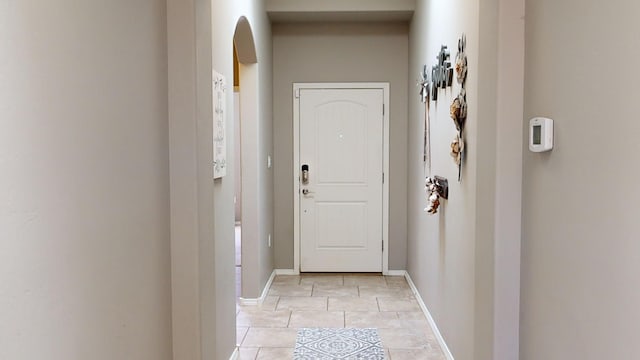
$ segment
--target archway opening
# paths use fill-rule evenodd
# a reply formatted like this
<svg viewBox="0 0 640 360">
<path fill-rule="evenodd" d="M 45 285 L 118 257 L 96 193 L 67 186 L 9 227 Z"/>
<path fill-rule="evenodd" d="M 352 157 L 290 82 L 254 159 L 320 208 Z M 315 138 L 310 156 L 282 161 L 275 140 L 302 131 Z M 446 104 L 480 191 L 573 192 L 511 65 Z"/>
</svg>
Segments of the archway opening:
<svg viewBox="0 0 640 360">
<path fill-rule="evenodd" d="M 257 57 L 253 33 L 247 18 L 241 17 L 238 21 L 234 32 L 233 45 L 234 89 L 233 95 L 234 117 L 234 130 L 235 196 L 236 280 L 236 297 L 241 298 L 256 297 L 254 289 L 258 287 L 258 255 L 259 242 L 257 204 L 258 194 L 256 193 L 258 177 L 257 170 L 258 136 L 258 92 Z"/>
</svg>

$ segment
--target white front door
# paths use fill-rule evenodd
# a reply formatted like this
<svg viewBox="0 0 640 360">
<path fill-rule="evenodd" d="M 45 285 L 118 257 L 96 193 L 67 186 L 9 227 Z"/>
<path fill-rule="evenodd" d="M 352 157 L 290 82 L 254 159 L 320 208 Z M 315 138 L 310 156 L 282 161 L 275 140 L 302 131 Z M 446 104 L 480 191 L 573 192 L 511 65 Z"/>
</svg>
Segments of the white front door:
<svg viewBox="0 0 640 360">
<path fill-rule="evenodd" d="M 299 95 L 299 113 L 300 215 L 300 270 L 304 272 L 381 272 L 383 248 L 383 114 L 384 94 L 383 89 L 301 89 Z M 308 178 L 304 179 L 303 170 L 307 170 Z"/>
</svg>

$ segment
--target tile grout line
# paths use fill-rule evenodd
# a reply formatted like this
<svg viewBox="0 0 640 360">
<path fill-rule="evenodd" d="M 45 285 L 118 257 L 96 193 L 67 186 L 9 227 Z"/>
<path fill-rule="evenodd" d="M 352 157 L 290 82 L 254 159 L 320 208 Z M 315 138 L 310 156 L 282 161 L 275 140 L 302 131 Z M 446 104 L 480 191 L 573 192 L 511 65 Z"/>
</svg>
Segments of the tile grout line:
<svg viewBox="0 0 640 360">
<path fill-rule="evenodd" d="M 275 305 L 273 311 L 276 311 L 278 307 L 281 297 L 279 296 L 277 296 L 276 304 Z"/>
<path fill-rule="evenodd" d="M 387 347 L 387 352 L 389 355 L 389 360 L 393 360 L 392 355 L 391 357 L 391 352 L 390 350 L 392 349 L 388 348 Z"/>
<path fill-rule="evenodd" d="M 346 328 L 346 311 L 342 311 L 343 313 L 343 328 Z"/>
<path fill-rule="evenodd" d="M 239 341 L 237 345 L 239 349 L 246 338 L 248 334 L 251 327 L 248 327 L 247 330 L 242 337 L 241 341 Z M 237 342 L 237 339 L 236 340 Z"/>
</svg>

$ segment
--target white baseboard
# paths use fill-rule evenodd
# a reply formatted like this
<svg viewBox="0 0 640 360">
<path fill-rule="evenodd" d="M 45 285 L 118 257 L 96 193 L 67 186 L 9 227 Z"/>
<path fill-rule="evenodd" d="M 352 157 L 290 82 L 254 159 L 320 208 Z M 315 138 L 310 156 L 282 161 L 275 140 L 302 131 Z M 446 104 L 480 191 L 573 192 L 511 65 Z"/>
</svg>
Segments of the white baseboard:
<svg viewBox="0 0 640 360">
<path fill-rule="evenodd" d="M 390 276 L 405 276 L 406 272 L 405 270 L 389 270 L 383 275 Z"/>
<path fill-rule="evenodd" d="M 230 360 L 238 360 L 239 358 L 239 348 L 236 346 L 234 350 L 234 351 L 229 359 Z"/>
<path fill-rule="evenodd" d="M 297 271 L 293 269 L 277 269 L 275 270 L 274 270 L 276 275 L 299 275 L 299 271 Z"/>
<path fill-rule="evenodd" d="M 276 270 L 273 270 L 264 288 L 260 297 L 258 298 L 245 298 L 239 297 L 239 301 L 241 305 L 259 305 L 263 303 L 267 296 L 271 285 L 276 275 Z"/>
<path fill-rule="evenodd" d="M 405 278 L 409 285 L 411 289 L 431 328 L 438 342 L 444 353 L 447 360 L 454 360 L 454 358 L 439 330 L 436 323 L 419 293 L 408 272 L 402 271 Z"/>
</svg>

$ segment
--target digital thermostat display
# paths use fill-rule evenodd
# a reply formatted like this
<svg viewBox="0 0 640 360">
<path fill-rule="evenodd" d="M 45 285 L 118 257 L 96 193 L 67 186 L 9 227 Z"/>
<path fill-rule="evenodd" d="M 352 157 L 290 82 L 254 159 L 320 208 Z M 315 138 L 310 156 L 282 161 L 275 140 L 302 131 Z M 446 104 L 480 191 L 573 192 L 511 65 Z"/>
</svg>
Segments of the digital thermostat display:
<svg viewBox="0 0 640 360">
<path fill-rule="evenodd" d="M 533 152 L 543 152 L 551 150 L 553 147 L 553 120 L 548 118 L 537 117 L 531 119 L 529 123 L 529 149 Z"/>
<path fill-rule="evenodd" d="M 536 145 L 540 145 L 541 143 L 541 132 L 542 126 L 538 125 L 534 125 L 536 126 L 533 126 L 533 144 Z"/>
</svg>

